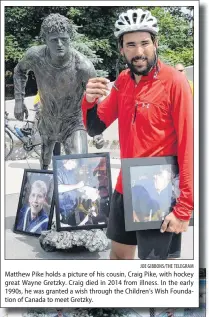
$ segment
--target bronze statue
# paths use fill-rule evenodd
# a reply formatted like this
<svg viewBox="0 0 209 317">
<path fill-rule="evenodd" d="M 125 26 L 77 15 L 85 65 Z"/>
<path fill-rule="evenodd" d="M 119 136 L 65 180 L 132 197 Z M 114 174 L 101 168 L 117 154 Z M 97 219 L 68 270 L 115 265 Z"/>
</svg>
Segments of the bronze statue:
<svg viewBox="0 0 209 317">
<path fill-rule="evenodd" d="M 85 86 L 89 78 L 97 76 L 93 64 L 83 55 L 72 47 L 70 43 L 73 32 L 72 26 L 67 18 L 59 14 L 51 14 L 44 19 L 41 28 L 41 36 L 45 42 L 45 45 L 34 46 L 28 49 L 24 56 L 15 67 L 14 72 L 15 105 L 14 114 L 16 119 L 22 121 L 27 110 L 24 104 L 25 88 L 27 80 L 27 74 L 29 70 L 33 71 L 36 79 L 42 106 L 38 118 L 38 127 L 42 141 L 41 168 L 47 169 L 50 163 L 54 146 L 56 142 L 63 143 L 66 154 L 83 153 L 87 153 L 88 149 L 87 142 L 87 134 L 83 125 L 81 109 L 81 100 L 84 92 Z"/>
</svg>

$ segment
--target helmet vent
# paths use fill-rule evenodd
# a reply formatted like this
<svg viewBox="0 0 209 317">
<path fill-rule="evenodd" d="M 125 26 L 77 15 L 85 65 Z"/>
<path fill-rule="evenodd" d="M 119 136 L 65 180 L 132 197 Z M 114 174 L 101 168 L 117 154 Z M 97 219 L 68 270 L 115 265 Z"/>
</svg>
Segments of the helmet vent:
<svg viewBox="0 0 209 317">
<path fill-rule="evenodd" d="M 115 23 L 115 33 L 114 31 L 115 36 L 119 39 L 121 35 L 125 34 L 126 33 L 140 31 L 146 31 L 154 35 L 158 34 L 159 29 L 157 25 L 157 19 L 151 15 L 152 14 L 148 11 L 143 11 L 142 9 L 138 9 L 134 10 L 131 9 L 126 12 L 122 13 L 121 13 L 118 19 Z"/>
<path fill-rule="evenodd" d="M 128 16 L 124 15 L 124 18 L 126 21 L 127 22 L 130 24 L 130 22 Z"/>
<path fill-rule="evenodd" d="M 135 24 L 137 19 L 137 15 L 136 11 L 133 15 L 133 21 Z"/>
<path fill-rule="evenodd" d="M 146 15 L 144 14 L 142 14 L 140 19 L 140 23 L 142 23 Z"/>
</svg>

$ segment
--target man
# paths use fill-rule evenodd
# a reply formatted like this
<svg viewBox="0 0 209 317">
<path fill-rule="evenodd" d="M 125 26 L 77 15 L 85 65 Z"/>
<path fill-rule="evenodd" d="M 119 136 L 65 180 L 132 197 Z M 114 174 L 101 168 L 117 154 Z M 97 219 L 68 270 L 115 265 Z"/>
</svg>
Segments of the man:
<svg viewBox="0 0 209 317">
<path fill-rule="evenodd" d="M 20 211 L 19 216 L 18 214 L 17 230 L 28 232 L 32 233 L 41 234 L 41 231 L 44 231 L 48 229 L 48 223 L 49 219 L 47 213 L 44 209 L 44 205 L 46 202 L 47 188 L 46 183 L 40 180 L 36 180 L 32 185 L 31 190 L 29 197 L 29 205 L 25 205 Z"/>
<path fill-rule="evenodd" d="M 27 80 L 27 74 L 29 70 L 33 70 L 37 83 L 42 107 L 40 113 L 38 126 L 42 141 L 41 168 L 48 169 L 51 159 L 54 146 L 56 142 L 63 143 L 66 154 L 81 153 L 87 153 L 87 135 L 82 120 L 81 105 L 81 101 L 86 84 L 89 78 L 95 77 L 96 73 L 92 63 L 83 55 L 70 46 L 70 42 L 73 32 L 72 26 L 67 18 L 59 14 L 51 14 L 46 17 L 41 26 L 41 36 L 45 42 L 45 45 L 35 46 L 29 48 L 22 60 L 17 65 L 14 70 L 15 109 L 14 113 L 16 120 L 23 120 L 25 113 L 27 116 L 27 110 L 24 104 L 25 87 Z"/>
<path fill-rule="evenodd" d="M 186 79 L 171 67 L 164 64 L 158 59 L 157 50 L 158 45 L 156 37 L 158 33 L 157 19 L 148 11 L 136 9 L 121 14 L 115 24 L 115 35 L 118 39 L 120 50 L 129 68 L 121 73 L 116 80 L 109 96 L 97 106 L 97 98 L 107 94 L 107 79 L 101 78 L 93 78 L 89 80 L 82 104 L 84 122 L 90 136 L 101 133 L 118 117 L 121 158 L 147 157 L 154 156 L 174 156 L 178 154 L 178 161 L 180 173 L 180 189 L 181 193 L 176 205 L 164 221 L 160 231 L 167 232 L 164 236 L 165 243 L 167 243 L 167 235 L 172 236 L 172 241 L 167 258 L 180 257 L 180 245 L 181 237 L 180 233 L 186 231 L 188 227 L 193 208 L 193 108 L 191 91 Z M 135 259 L 136 232 L 125 232 L 122 180 L 120 172 L 112 200 L 107 235 L 112 241 L 110 259 Z M 146 230 L 138 232 L 142 239 L 138 241 L 139 258 L 145 259 L 150 256 L 146 252 L 146 245 L 147 239 L 143 239 Z M 158 235 L 159 230 L 148 230 L 149 235 L 154 239 L 155 234 Z"/>
<path fill-rule="evenodd" d="M 132 195 L 133 213 L 133 217 L 135 222 L 146 221 L 153 221 L 162 220 L 170 211 L 171 206 L 173 206 L 175 201 L 173 197 L 173 187 L 171 182 L 172 176 L 171 166 L 160 166 L 158 171 L 156 167 L 152 178 L 143 179 L 136 184 L 136 185 L 132 187 Z"/>
<path fill-rule="evenodd" d="M 175 65 L 175 69 L 180 72 L 186 76 L 186 74 L 185 69 L 183 64 L 179 63 Z M 193 93 L 193 82 L 189 80 L 188 80 L 190 87 L 192 91 L 192 95 Z"/>
</svg>

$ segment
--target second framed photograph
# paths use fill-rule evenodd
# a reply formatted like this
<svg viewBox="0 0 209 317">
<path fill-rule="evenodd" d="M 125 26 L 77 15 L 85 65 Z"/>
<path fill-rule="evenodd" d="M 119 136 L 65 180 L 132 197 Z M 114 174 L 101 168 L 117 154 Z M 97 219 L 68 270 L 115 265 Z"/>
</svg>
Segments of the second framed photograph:
<svg viewBox="0 0 209 317">
<path fill-rule="evenodd" d="M 166 157 L 153 157 L 145 158 L 123 159 L 121 163 L 122 167 L 122 172 L 124 196 L 125 226 L 126 231 L 132 231 L 152 229 L 160 229 L 165 216 L 171 212 L 176 203 L 176 199 L 178 198 L 180 193 L 179 188 L 179 170 L 177 161 L 177 157 L 168 156 Z M 190 225 L 193 225 L 193 217 L 190 221 Z"/>
<path fill-rule="evenodd" d="M 82 229 L 103 228 L 107 227 L 107 223 L 109 215 L 110 205 L 110 201 L 112 193 L 112 188 L 110 162 L 109 153 L 97 153 L 95 154 L 79 154 L 59 156 L 54 156 L 53 160 L 54 180 L 57 231 L 67 231 Z"/>
</svg>

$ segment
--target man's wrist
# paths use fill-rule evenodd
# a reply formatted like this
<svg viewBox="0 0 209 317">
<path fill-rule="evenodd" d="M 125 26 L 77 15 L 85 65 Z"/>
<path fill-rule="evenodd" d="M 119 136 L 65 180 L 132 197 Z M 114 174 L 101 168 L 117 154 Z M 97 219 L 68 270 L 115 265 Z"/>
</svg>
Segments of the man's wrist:
<svg viewBox="0 0 209 317">
<path fill-rule="evenodd" d="M 181 213 L 174 209 L 172 212 L 173 212 L 174 216 L 178 219 L 182 221 L 189 221 L 191 217 L 191 215 L 186 214 L 186 215 Z"/>
<path fill-rule="evenodd" d="M 96 98 L 93 99 L 86 94 L 85 95 L 86 101 L 89 103 L 95 103 Z"/>
<path fill-rule="evenodd" d="M 84 106 L 88 109 L 90 109 L 94 107 L 96 105 L 97 101 L 98 98 L 96 98 L 93 102 L 89 102 L 86 97 L 86 94 L 84 94 L 84 96 L 82 104 Z"/>
</svg>

